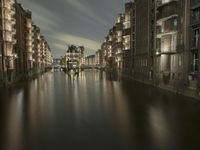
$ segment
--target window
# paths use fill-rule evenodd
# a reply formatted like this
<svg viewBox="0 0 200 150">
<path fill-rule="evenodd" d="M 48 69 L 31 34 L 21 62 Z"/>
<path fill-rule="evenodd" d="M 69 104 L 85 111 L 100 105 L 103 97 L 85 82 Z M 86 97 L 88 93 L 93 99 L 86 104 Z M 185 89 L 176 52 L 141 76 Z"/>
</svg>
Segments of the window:
<svg viewBox="0 0 200 150">
<path fill-rule="evenodd" d="M 198 51 L 194 51 L 193 53 L 192 51 L 192 72 L 194 72 L 198 71 L 198 64 L 199 60 Z"/>
<path fill-rule="evenodd" d="M 197 30 L 194 30 L 194 47 L 197 48 L 198 47 L 199 39 L 199 29 L 195 29 Z"/>
<path fill-rule="evenodd" d="M 176 67 L 176 57 L 177 56 L 173 55 L 171 57 L 171 64 L 172 68 Z"/>
<path fill-rule="evenodd" d="M 198 8 L 194 10 L 193 13 L 193 20 L 196 21 L 200 20 L 200 8 Z"/>
</svg>

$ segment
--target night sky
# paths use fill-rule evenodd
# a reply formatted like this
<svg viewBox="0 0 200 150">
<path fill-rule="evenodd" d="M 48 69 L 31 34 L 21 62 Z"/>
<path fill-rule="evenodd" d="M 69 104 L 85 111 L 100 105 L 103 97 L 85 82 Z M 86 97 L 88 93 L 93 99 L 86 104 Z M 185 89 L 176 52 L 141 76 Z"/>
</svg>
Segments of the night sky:
<svg viewBox="0 0 200 150">
<path fill-rule="evenodd" d="M 68 44 L 83 45 L 86 49 L 86 54 L 90 54 L 94 53 L 98 49 L 99 49 L 101 44 L 109 30 L 114 24 L 116 16 L 124 10 L 124 3 L 128 0 L 18 0 L 19 3 L 22 3 L 23 7 L 32 11 L 33 15 L 33 19 L 34 23 L 40 27 L 42 33 L 46 38 L 51 48 L 54 57 L 58 58 L 65 53 Z"/>
</svg>

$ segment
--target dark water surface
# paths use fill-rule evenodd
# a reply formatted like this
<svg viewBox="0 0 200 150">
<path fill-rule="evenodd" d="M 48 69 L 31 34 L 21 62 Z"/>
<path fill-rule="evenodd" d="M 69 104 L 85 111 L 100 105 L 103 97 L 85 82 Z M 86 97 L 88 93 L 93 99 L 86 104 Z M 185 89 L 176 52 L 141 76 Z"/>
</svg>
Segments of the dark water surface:
<svg viewBox="0 0 200 150">
<path fill-rule="evenodd" d="M 0 94 L 0 150 L 80 150 L 174 150 L 196 150 L 200 149 L 200 101 L 183 97 L 137 83 L 129 79 L 117 79 L 117 77 L 96 71 L 87 71 L 82 73 L 77 77 L 73 79 L 61 72 L 50 72 L 45 74 L 37 79 L 28 82 L 23 85 L 6 89 L 1 89 Z"/>
</svg>

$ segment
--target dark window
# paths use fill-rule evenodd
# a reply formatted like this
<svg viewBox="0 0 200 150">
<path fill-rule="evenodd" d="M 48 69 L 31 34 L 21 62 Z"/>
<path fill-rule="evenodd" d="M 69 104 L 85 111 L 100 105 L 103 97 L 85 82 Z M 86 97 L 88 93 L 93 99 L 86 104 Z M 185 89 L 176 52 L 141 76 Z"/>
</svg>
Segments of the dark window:
<svg viewBox="0 0 200 150">
<path fill-rule="evenodd" d="M 192 72 L 197 72 L 198 70 L 199 65 L 198 67 L 199 60 L 199 58 L 198 54 L 199 56 L 198 51 L 194 51 L 193 53 L 192 51 Z"/>
<path fill-rule="evenodd" d="M 199 29 L 195 29 L 197 30 L 194 30 L 194 36 L 193 47 L 197 48 L 199 44 L 199 36 L 200 34 Z"/>
</svg>

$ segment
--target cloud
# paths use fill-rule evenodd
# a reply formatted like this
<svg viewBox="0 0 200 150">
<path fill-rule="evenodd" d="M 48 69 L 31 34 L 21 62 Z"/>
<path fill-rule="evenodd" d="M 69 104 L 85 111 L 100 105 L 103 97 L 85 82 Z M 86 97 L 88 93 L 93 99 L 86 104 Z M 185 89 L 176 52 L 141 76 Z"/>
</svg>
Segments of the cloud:
<svg viewBox="0 0 200 150">
<path fill-rule="evenodd" d="M 67 45 L 72 44 L 76 45 L 83 46 L 87 49 L 89 50 L 93 50 L 94 53 L 98 48 L 99 50 L 101 43 L 87 38 L 74 35 L 59 33 L 55 34 L 55 35 L 53 39 L 53 41 L 56 42 L 52 44 L 59 48 L 66 49 L 67 47 Z"/>
<path fill-rule="evenodd" d="M 100 0 L 102 1 L 94 0 L 35 0 L 17 0 L 22 3 L 25 9 L 29 9 L 32 11 L 34 23 L 40 27 L 43 34 L 47 40 L 52 50 L 53 55 L 56 57 L 63 55 L 67 48 L 67 44 L 83 45 L 86 49 L 86 53 L 90 54 L 94 53 L 97 49 L 99 49 L 101 44 L 99 41 L 103 40 L 109 29 L 113 25 L 116 14 L 121 11 L 122 3 L 124 3 L 120 0 Z"/>
<path fill-rule="evenodd" d="M 91 6 L 86 3 L 86 1 L 80 0 L 82 1 L 78 0 L 67 0 L 66 3 L 70 5 L 76 9 L 77 12 L 78 10 L 79 14 L 84 15 L 88 17 L 88 20 L 91 19 L 94 21 L 99 23 L 103 25 L 108 25 L 108 21 L 107 21 L 104 19 L 100 17 L 101 16 L 96 14 L 96 11 L 93 10 Z"/>
<path fill-rule="evenodd" d="M 27 2 L 29 6 L 30 6 L 32 7 L 27 9 L 30 9 L 32 11 L 33 21 L 35 24 L 39 26 L 42 30 L 43 31 L 53 31 L 51 30 L 57 26 L 57 25 L 56 21 L 57 22 L 59 21 L 57 16 L 53 13 L 44 7 L 40 5 L 37 3 L 30 1 L 26 2 L 23 2 L 26 4 Z"/>
</svg>

